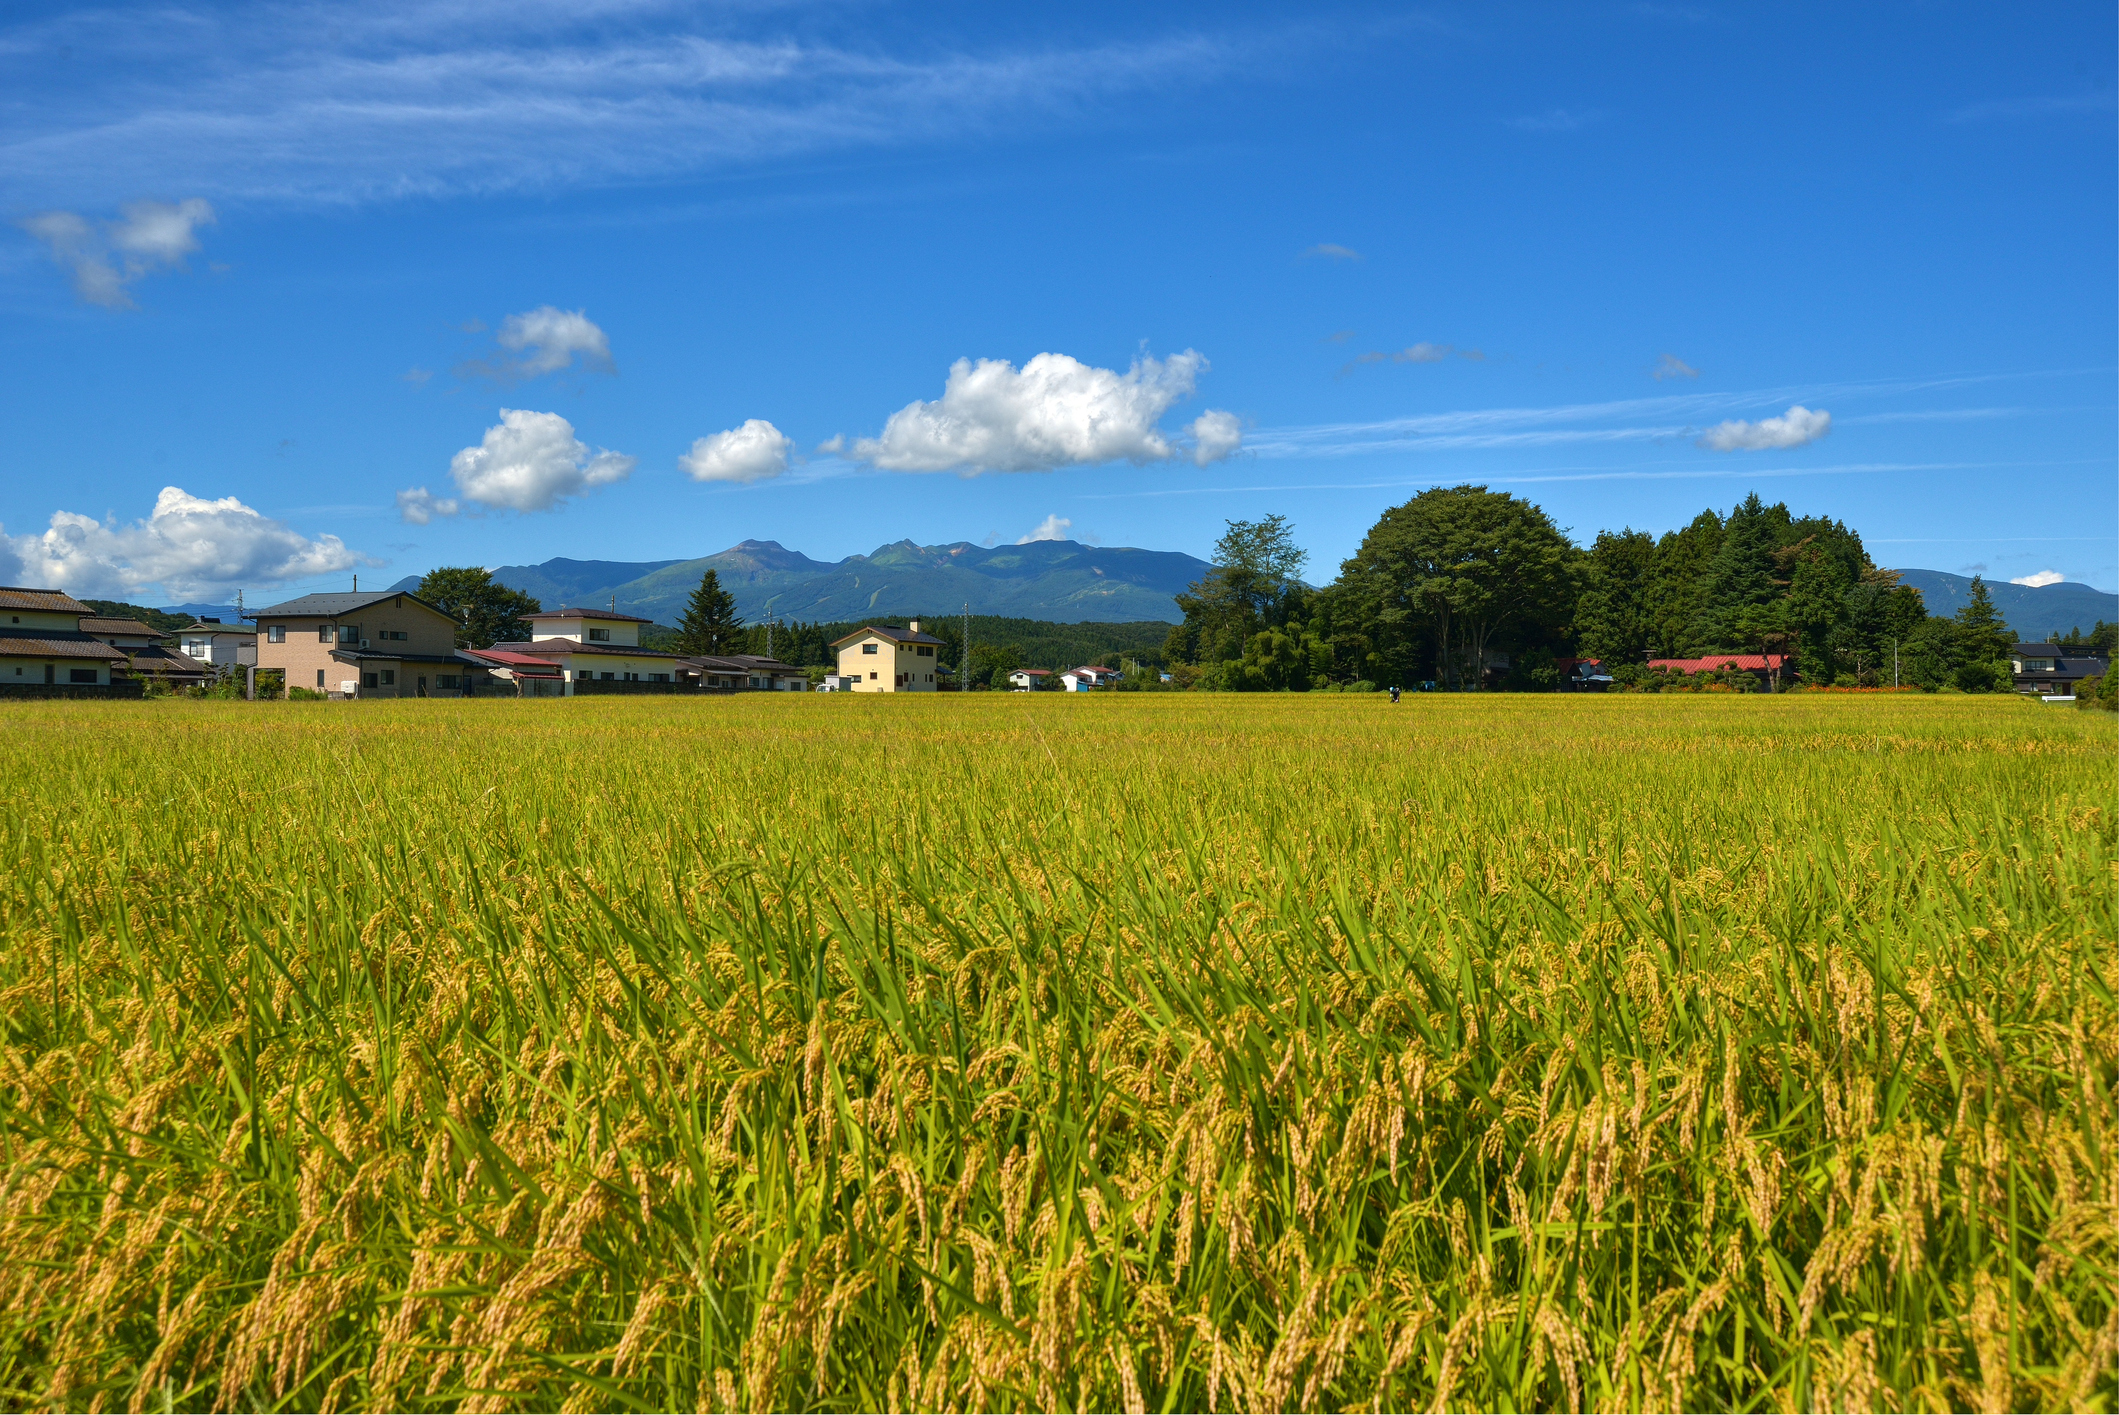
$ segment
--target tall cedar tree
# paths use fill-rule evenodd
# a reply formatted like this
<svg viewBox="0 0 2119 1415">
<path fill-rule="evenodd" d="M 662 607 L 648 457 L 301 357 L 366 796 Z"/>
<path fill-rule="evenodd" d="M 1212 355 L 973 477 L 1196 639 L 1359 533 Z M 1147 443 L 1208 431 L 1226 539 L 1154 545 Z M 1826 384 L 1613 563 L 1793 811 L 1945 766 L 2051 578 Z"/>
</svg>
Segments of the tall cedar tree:
<svg viewBox="0 0 2119 1415">
<path fill-rule="evenodd" d="M 1650 654 L 1654 632 L 1649 594 L 1657 544 L 1649 534 L 1629 529 L 1619 532 L 1600 532 L 1584 564 L 1584 585 L 1575 618 L 1581 656 L 1602 661 L 1607 668 L 1642 663 Z"/>
<path fill-rule="evenodd" d="M 1965 660 L 1972 663 L 1989 663 L 2006 659 L 2015 637 L 1995 607 L 1982 577 L 1974 576 L 1967 599 L 1955 614 L 1955 623 L 1960 650 Z"/>
<path fill-rule="evenodd" d="M 733 596 L 721 588 L 716 570 L 708 568 L 691 596 L 678 627 L 677 645 L 681 653 L 693 655 L 720 655 L 742 651 L 744 646 L 739 640 L 743 627 L 741 618 L 736 614 Z"/>
<path fill-rule="evenodd" d="M 461 648 L 486 648 L 496 643 L 528 641 L 532 632 L 526 616 L 540 612 L 540 600 L 494 581 L 489 570 L 476 566 L 436 568 L 423 578 L 413 595 L 450 616 L 457 624 L 456 645 Z"/>
</svg>

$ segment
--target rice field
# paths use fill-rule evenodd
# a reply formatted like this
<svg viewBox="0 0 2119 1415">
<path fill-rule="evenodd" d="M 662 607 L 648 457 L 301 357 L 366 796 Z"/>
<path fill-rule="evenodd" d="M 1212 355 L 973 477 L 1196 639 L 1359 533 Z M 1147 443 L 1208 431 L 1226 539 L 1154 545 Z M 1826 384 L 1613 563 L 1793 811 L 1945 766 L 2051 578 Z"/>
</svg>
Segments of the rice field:
<svg viewBox="0 0 2119 1415">
<path fill-rule="evenodd" d="M 2119 1404 L 2119 1043 L 2113 719 L 1990 698 L 1186 696 L 7 705 L 0 930 L 0 1403 L 90 1409 L 2103 1409 Z"/>
</svg>

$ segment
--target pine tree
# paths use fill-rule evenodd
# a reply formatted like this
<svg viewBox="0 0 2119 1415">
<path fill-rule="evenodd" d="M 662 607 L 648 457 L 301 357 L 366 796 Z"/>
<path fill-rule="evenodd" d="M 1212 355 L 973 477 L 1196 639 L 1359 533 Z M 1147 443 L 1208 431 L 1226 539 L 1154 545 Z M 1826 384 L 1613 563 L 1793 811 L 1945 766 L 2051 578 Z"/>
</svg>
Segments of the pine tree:
<svg viewBox="0 0 2119 1415">
<path fill-rule="evenodd" d="M 680 652 L 690 655 L 718 655 L 734 652 L 743 627 L 741 618 L 736 614 L 733 596 L 721 588 L 716 570 L 708 569 L 691 596 L 678 627 L 678 647 Z"/>
<path fill-rule="evenodd" d="M 1982 663 L 2005 659 L 2014 636 L 1994 606 L 1982 577 L 1975 576 L 1971 583 L 1968 600 L 1955 614 L 1956 634 L 1961 654 L 1967 662 Z"/>
</svg>

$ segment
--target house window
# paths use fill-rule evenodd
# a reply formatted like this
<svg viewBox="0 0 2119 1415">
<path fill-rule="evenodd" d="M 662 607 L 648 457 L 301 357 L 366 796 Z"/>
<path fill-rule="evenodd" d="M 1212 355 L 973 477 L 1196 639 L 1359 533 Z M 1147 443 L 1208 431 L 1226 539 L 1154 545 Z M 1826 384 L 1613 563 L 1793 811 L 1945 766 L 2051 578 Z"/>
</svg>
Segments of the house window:
<svg viewBox="0 0 2119 1415">
<path fill-rule="evenodd" d="M 461 688 L 461 675 L 438 675 L 436 679 L 437 687 L 441 689 L 453 690 Z"/>
<path fill-rule="evenodd" d="M 385 686 L 395 686 L 394 670 L 382 670 L 380 674 L 381 683 Z"/>
<path fill-rule="evenodd" d="M 364 687 L 373 688 L 378 686 L 377 674 L 373 672 L 367 672 L 362 675 L 361 682 Z"/>
<path fill-rule="evenodd" d="M 339 625 L 337 631 L 338 642 L 342 644 L 351 644 L 357 642 L 358 636 L 358 625 Z"/>
<path fill-rule="evenodd" d="M 326 685 L 326 677 L 325 670 L 321 668 L 316 671 L 316 687 L 320 690 L 324 689 Z"/>
<path fill-rule="evenodd" d="M 590 627 L 587 632 L 589 640 L 595 642 L 608 642 L 610 638 L 610 629 Z"/>
<path fill-rule="evenodd" d="M 285 625 L 274 624 L 267 630 L 267 640 L 271 643 L 284 643 L 286 639 Z"/>
<path fill-rule="evenodd" d="M 386 631 L 380 631 L 380 638 L 386 640 L 401 641 L 406 640 L 408 636 L 405 631 Z"/>
<path fill-rule="evenodd" d="M 649 681 L 666 683 L 670 681 L 668 673 L 653 673 L 649 675 Z"/>
<path fill-rule="evenodd" d="M 875 655 L 878 651 L 878 645 L 873 642 L 868 642 L 861 645 L 862 653 L 869 655 Z"/>
<path fill-rule="evenodd" d="M 918 650 L 919 656 L 934 656 L 935 649 L 931 646 L 920 646 Z"/>
<path fill-rule="evenodd" d="M 871 671 L 868 676 L 871 681 L 875 681 L 879 678 L 879 674 L 875 671 Z"/>
<path fill-rule="evenodd" d="M 319 642 L 326 643 L 332 642 L 333 636 L 333 627 L 328 624 L 321 624 L 318 628 L 318 636 Z"/>
<path fill-rule="evenodd" d="M 76 668 L 70 670 L 69 676 L 70 682 L 77 684 L 93 684 L 97 682 L 96 670 L 92 668 L 86 669 Z"/>
</svg>

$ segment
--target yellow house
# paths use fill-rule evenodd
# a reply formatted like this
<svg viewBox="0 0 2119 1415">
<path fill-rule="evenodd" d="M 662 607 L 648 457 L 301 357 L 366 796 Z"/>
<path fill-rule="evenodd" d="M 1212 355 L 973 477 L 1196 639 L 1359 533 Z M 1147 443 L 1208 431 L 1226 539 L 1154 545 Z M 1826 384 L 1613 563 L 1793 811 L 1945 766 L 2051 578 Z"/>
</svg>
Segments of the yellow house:
<svg viewBox="0 0 2119 1415">
<path fill-rule="evenodd" d="M 840 677 L 850 692 L 936 692 L 936 651 L 944 641 L 921 632 L 919 621 L 913 620 L 908 629 L 868 626 L 835 642 Z"/>
</svg>

